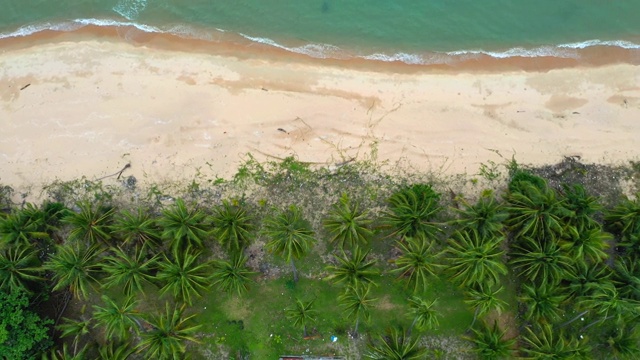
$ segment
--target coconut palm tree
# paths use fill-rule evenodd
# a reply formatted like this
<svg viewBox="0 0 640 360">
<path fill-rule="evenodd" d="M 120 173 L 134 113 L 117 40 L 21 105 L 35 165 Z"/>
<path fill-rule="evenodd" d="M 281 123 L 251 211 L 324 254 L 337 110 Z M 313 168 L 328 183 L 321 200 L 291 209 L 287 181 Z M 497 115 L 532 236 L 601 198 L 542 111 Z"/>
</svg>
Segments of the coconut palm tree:
<svg viewBox="0 0 640 360">
<path fill-rule="evenodd" d="M 149 317 L 148 322 L 153 329 L 140 333 L 142 339 L 137 346 L 137 352 L 144 352 L 145 359 L 156 359 L 161 360 L 178 359 L 182 358 L 185 351 L 184 341 L 198 342 L 193 336 L 198 330 L 201 325 L 192 326 L 188 323 L 196 314 L 187 317 L 183 317 L 185 307 L 184 305 L 180 308 L 171 308 L 167 302 L 165 305 L 165 313 L 158 316 Z"/>
<path fill-rule="evenodd" d="M 520 276 L 524 276 L 527 280 L 539 283 L 550 283 L 554 284 L 564 277 L 568 268 L 578 259 L 573 260 L 565 255 L 557 241 L 551 239 L 538 241 L 531 238 L 524 238 L 520 241 L 520 245 L 515 245 L 511 254 L 511 263 Z"/>
<path fill-rule="evenodd" d="M 44 280 L 40 275 L 43 271 L 35 249 L 28 245 L 15 245 L 4 250 L 0 251 L 0 289 L 10 293 L 20 289 L 30 292 L 29 288 L 33 283 Z"/>
<path fill-rule="evenodd" d="M 407 286 L 411 288 L 414 293 L 421 291 L 425 291 L 427 286 L 429 277 L 435 277 L 435 273 L 438 266 L 437 261 L 438 254 L 433 251 L 433 242 L 428 241 L 422 236 L 418 236 L 413 238 L 407 238 L 403 241 L 397 241 L 397 247 L 403 253 L 394 261 L 397 267 L 391 271 L 397 273 L 399 277 L 407 280 Z"/>
<path fill-rule="evenodd" d="M 505 339 L 506 330 L 503 330 L 498 327 L 497 321 L 494 321 L 493 326 L 490 327 L 482 321 L 480 328 L 472 328 L 474 336 L 469 338 L 476 346 L 474 350 L 480 360 L 492 360 L 509 359 L 513 358 L 514 353 L 515 339 Z"/>
<path fill-rule="evenodd" d="M 370 293 L 371 285 L 367 285 L 365 286 L 348 286 L 345 292 L 338 297 L 338 300 L 347 316 L 347 317 L 355 320 L 355 326 L 352 335 L 354 337 L 358 337 L 358 332 L 359 324 L 361 319 L 368 320 L 370 316 L 369 310 L 373 304 L 377 299 L 371 298 Z"/>
<path fill-rule="evenodd" d="M 478 284 L 484 284 L 491 285 L 500 283 L 500 276 L 507 275 L 507 269 L 502 260 L 505 252 L 501 248 L 503 237 L 481 238 L 477 231 L 473 230 L 468 231 L 457 231 L 448 242 L 449 246 L 445 252 L 447 264 L 447 270 L 450 274 L 450 279 L 457 284 L 464 287 L 469 287 Z"/>
<path fill-rule="evenodd" d="M 308 253 L 315 242 L 314 233 L 309 223 L 302 217 L 302 213 L 297 206 L 293 205 L 286 210 L 280 211 L 264 220 L 264 233 L 270 240 L 264 245 L 267 250 L 282 257 L 291 264 L 294 277 L 294 282 L 298 282 L 298 274 L 293 260 L 303 258 Z"/>
<path fill-rule="evenodd" d="M 351 257 L 348 256 L 343 252 L 342 256 L 333 255 L 338 262 L 337 265 L 328 266 L 327 271 L 331 274 L 326 278 L 337 284 L 341 284 L 355 286 L 362 284 L 374 284 L 374 277 L 378 276 L 379 272 L 373 268 L 376 264 L 376 260 L 365 261 L 370 251 L 363 252 L 360 247 L 355 247 L 351 253 Z"/>
<path fill-rule="evenodd" d="M 126 360 L 136 351 L 130 347 L 130 344 L 126 343 L 118 344 L 113 342 L 109 342 L 109 343 L 105 345 L 98 348 L 98 358 L 95 360 Z"/>
<path fill-rule="evenodd" d="M 499 294 L 503 291 L 504 287 L 501 285 L 496 287 L 483 284 L 478 284 L 467 289 L 465 293 L 465 298 L 464 302 L 469 305 L 474 309 L 474 317 L 470 327 L 472 328 L 478 318 L 483 317 L 491 311 L 495 311 L 500 315 L 504 309 L 508 305 L 504 300 L 500 299 Z"/>
<path fill-rule="evenodd" d="M 640 193 L 636 195 L 635 200 L 626 199 L 618 204 L 612 209 L 605 213 L 605 222 L 611 229 L 619 234 L 624 235 L 636 234 L 640 233 Z"/>
<path fill-rule="evenodd" d="M 62 219 L 66 216 L 70 214 L 70 210 L 62 203 L 56 202 L 45 201 L 42 205 L 40 209 L 29 203 L 28 203 L 22 211 L 25 215 L 37 223 L 41 231 L 49 235 L 49 237 L 55 239 L 58 243 L 62 242 L 59 233 L 62 223 Z"/>
<path fill-rule="evenodd" d="M 60 337 L 73 337 L 72 346 L 73 344 L 73 352 L 74 354 L 78 353 L 78 346 L 81 338 L 90 332 L 90 320 L 75 320 L 67 318 L 63 318 L 63 323 L 57 326 L 57 329 L 61 331 Z"/>
<path fill-rule="evenodd" d="M 363 245 L 367 245 L 373 233 L 369 228 L 372 222 L 368 211 L 359 209 L 359 204 L 351 202 L 347 194 L 343 193 L 338 202 L 334 204 L 327 217 L 324 221 L 324 227 L 329 233 L 331 237 L 330 242 L 335 246 L 341 249 L 348 247 L 352 248 Z"/>
<path fill-rule="evenodd" d="M 132 329 L 137 330 L 139 312 L 136 309 L 138 303 L 133 296 L 125 297 L 121 305 L 108 297 L 103 295 L 101 298 L 104 306 L 94 305 L 93 317 L 96 321 L 96 327 L 100 327 L 104 328 L 105 339 L 111 342 L 114 337 L 120 340 L 129 339 Z"/>
<path fill-rule="evenodd" d="M 101 250 L 98 245 L 86 247 L 77 243 L 74 245 L 64 245 L 56 247 L 56 253 L 50 257 L 49 261 L 44 264 L 44 268 L 52 272 L 52 279 L 55 284 L 53 288 L 54 291 L 68 288 L 75 297 L 79 299 L 82 298 L 86 299 L 88 295 L 88 288 L 98 281 L 95 278 L 100 269 L 98 262 Z"/>
<path fill-rule="evenodd" d="M 566 289 L 572 298 L 589 297 L 602 290 L 603 286 L 610 283 L 611 269 L 602 263 L 590 264 L 584 261 L 576 261 L 564 274 Z"/>
<path fill-rule="evenodd" d="M 580 231 L 575 227 L 570 226 L 566 228 L 564 233 L 559 243 L 560 247 L 571 257 L 575 259 L 584 259 L 592 263 L 600 262 L 605 260 L 609 257 L 606 251 L 612 238 L 611 234 L 602 231 L 599 227 L 589 228 L 584 228 Z"/>
<path fill-rule="evenodd" d="M 135 213 L 127 210 L 122 210 L 115 218 L 114 223 L 111 228 L 113 232 L 114 236 L 122 240 L 122 245 L 126 246 L 131 245 L 142 247 L 149 247 L 154 248 L 160 245 L 160 232 L 155 220 L 151 215 L 149 211 L 139 207 Z"/>
<path fill-rule="evenodd" d="M 588 356 L 590 349 L 586 344 L 584 340 L 579 340 L 575 338 L 567 338 L 561 330 L 554 330 L 549 324 L 538 326 L 535 332 L 530 327 L 526 327 L 526 335 L 522 338 L 525 345 L 521 350 L 526 356 L 526 358 L 537 359 L 563 359 L 590 358 Z"/>
<path fill-rule="evenodd" d="M 156 269 L 157 256 L 149 258 L 146 254 L 146 250 L 142 247 L 133 249 L 133 256 L 127 255 L 124 251 L 119 248 L 111 248 L 113 254 L 105 257 L 103 260 L 102 270 L 106 275 L 102 282 L 103 287 L 110 288 L 117 286 L 122 286 L 125 295 L 129 296 L 135 293 L 139 293 L 144 294 L 144 288 L 145 284 L 149 284 L 153 279 L 152 272 Z"/>
<path fill-rule="evenodd" d="M 304 302 L 300 299 L 296 299 L 294 305 L 290 308 L 285 309 L 285 313 L 287 318 L 292 321 L 294 326 L 303 328 L 303 336 L 306 337 L 308 336 L 307 331 L 307 324 L 317 321 L 315 317 L 317 312 L 313 307 L 314 300 L 308 302 Z"/>
<path fill-rule="evenodd" d="M 173 207 L 164 210 L 161 217 L 156 221 L 162 230 L 161 235 L 163 239 L 169 241 L 170 248 L 183 250 L 189 247 L 199 249 L 203 247 L 203 241 L 209 234 L 209 218 L 203 211 L 196 209 L 189 210 L 182 199 L 177 199 Z"/>
<path fill-rule="evenodd" d="M 582 299 L 579 305 L 585 309 L 592 309 L 591 313 L 596 319 L 583 328 L 583 331 L 597 324 L 603 324 L 608 321 L 612 321 L 619 326 L 623 324 L 625 320 L 636 319 L 640 314 L 640 302 L 635 300 L 623 298 L 613 284 L 609 284 L 604 286 L 597 292 L 590 297 Z"/>
<path fill-rule="evenodd" d="M 0 245 L 5 244 L 12 245 L 20 243 L 27 245 L 31 245 L 34 239 L 45 239 L 49 237 L 47 233 L 43 231 L 41 223 L 37 217 L 30 216 L 30 214 L 24 211 L 14 210 L 11 213 L 4 217 L 0 216 Z"/>
<path fill-rule="evenodd" d="M 638 261 L 640 258 L 640 232 L 633 234 L 626 234 L 622 235 L 621 239 L 617 244 L 616 249 L 620 255 L 626 258 L 632 259 L 634 261 Z"/>
<path fill-rule="evenodd" d="M 599 203 L 599 199 L 588 194 L 582 185 L 578 184 L 562 184 L 565 199 L 564 206 L 566 209 L 570 211 L 564 219 L 563 219 L 566 224 L 575 228 L 580 232 L 585 229 L 590 229 L 599 228 L 600 224 L 595 220 L 594 216 L 604 208 Z"/>
<path fill-rule="evenodd" d="M 637 327 L 633 325 L 624 325 L 611 330 L 604 335 L 601 345 L 603 348 L 603 354 L 606 354 L 607 358 L 619 360 L 626 359 L 638 359 L 640 352 L 640 337 L 638 334 Z"/>
<path fill-rule="evenodd" d="M 46 353 L 42 355 L 42 360 L 85 360 L 88 349 L 87 345 L 83 346 L 79 351 L 70 351 L 66 343 L 63 343 L 62 349 L 58 348 L 53 348 L 48 354 Z"/>
<path fill-rule="evenodd" d="M 563 218 L 570 215 L 570 211 L 564 207 L 564 200 L 557 197 L 555 191 L 547 187 L 546 184 L 542 188 L 529 182 L 520 182 L 519 191 L 512 191 L 507 196 L 508 205 L 507 210 L 510 215 L 506 223 L 514 234 L 516 238 L 530 238 L 537 239 L 541 238 L 556 239 L 563 231 Z"/>
<path fill-rule="evenodd" d="M 365 355 L 367 358 L 377 360 L 421 360 L 427 358 L 427 351 L 419 345 L 418 338 L 413 338 L 409 335 L 405 333 L 403 329 L 392 328 L 384 335 L 379 336 L 377 340 L 372 341 L 369 346 L 369 350 Z"/>
<path fill-rule="evenodd" d="M 104 243 L 108 246 L 110 245 L 107 241 L 111 238 L 110 231 L 110 227 L 114 210 L 113 208 L 100 205 L 95 206 L 91 203 L 87 202 L 83 202 L 76 204 L 80 212 L 69 212 L 62 220 L 62 222 L 71 226 L 70 235 L 71 239 L 84 241 L 90 246 L 98 243 L 99 241 Z"/>
<path fill-rule="evenodd" d="M 519 301 L 524 304 L 526 308 L 525 313 L 525 319 L 534 323 L 555 323 L 562 319 L 562 313 L 561 306 L 566 299 L 566 296 L 558 286 L 548 283 L 544 283 L 538 286 L 525 284 L 522 285 L 522 293 L 519 297 Z"/>
<path fill-rule="evenodd" d="M 408 298 L 409 308 L 409 314 L 414 318 L 408 332 L 409 336 L 415 326 L 420 331 L 436 329 L 439 325 L 438 317 L 442 316 L 435 308 L 437 303 L 437 299 L 429 301 L 413 295 L 412 297 Z"/>
<path fill-rule="evenodd" d="M 458 218 L 451 223 L 457 225 L 459 230 L 475 230 L 481 238 L 485 238 L 498 237 L 502 235 L 504 224 L 509 215 L 502 204 L 498 203 L 490 191 L 482 194 L 481 198 L 475 204 L 471 205 L 461 198 L 462 205 L 465 207 L 462 209 L 453 208 L 458 214 Z"/>
<path fill-rule="evenodd" d="M 198 259 L 202 252 L 192 252 L 188 250 L 183 252 L 174 246 L 171 259 L 164 254 L 164 259 L 158 262 L 158 271 L 156 277 L 158 281 L 164 284 L 160 290 L 160 294 L 171 293 L 175 299 L 184 303 L 191 305 L 194 296 L 200 297 L 210 286 L 210 270 L 211 264 L 208 262 L 198 264 Z"/>
<path fill-rule="evenodd" d="M 248 246 L 253 241 L 253 219 L 241 205 L 233 205 L 227 201 L 223 201 L 222 205 L 214 209 L 214 213 L 212 217 L 213 227 L 212 233 L 222 246 L 226 247 L 229 251 L 236 252 Z"/>
<path fill-rule="evenodd" d="M 391 230 L 390 236 L 399 237 L 399 238 L 423 236 L 427 238 L 434 238 L 439 229 L 436 223 L 433 221 L 436 215 L 440 212 L 441 208 L 438 203 L 440 196 L 432 189 L 430 185 L 422 184 L 416 184 L 400 190 L 392 195 L 389 199 L 389 209 L 384 215 L 384 222 Z"/>
<path fill-rule="evenodd" d="M 234 292 L 241 295 L 247 291 L 249 283 L 252 282 L 251 277 L 256 274 L 256 273 L 249 270 L 245 265 L 248 259 L 244 254 L 239 253 L 234 255 L 230 261 L 219 260 L 212 263 L 214 270 L 212 276 L 213 284 L 218 286 L 222 290 L 226 292 Z"/>
<path fill-rule="evenodd" d="M 621 297 L 636 300 L 640 300 L 640 263 L 634 259 L 622 258 L 616 258 L 612 280 L 619 292 Z"/>
</svg>

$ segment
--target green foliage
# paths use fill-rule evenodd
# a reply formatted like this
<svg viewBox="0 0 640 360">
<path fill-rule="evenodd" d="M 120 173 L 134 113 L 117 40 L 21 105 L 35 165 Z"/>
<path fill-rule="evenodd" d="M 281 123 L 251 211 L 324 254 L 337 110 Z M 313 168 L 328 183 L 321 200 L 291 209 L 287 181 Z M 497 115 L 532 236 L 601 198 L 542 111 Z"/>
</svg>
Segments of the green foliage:
<svg viewBox="0 0 640 360">
<path fill-rule="evenodd" d="M 100 268 L 98 264 L 98 260 L 101 250 L 97 245 L 86 247 L 82 245 L 76 244 L 74 245 L 67 245 L 57 246 L 55 253 L 44 266 L 46 270 L 51 271 L 54 284 L 53 290 L 60 290 L 68 288 L 75 297 L 79 299 L 88 297 L 88 290 L 93 284 L 97 282 L 96 276 Z"/>
<path fill-rule="evenodd" d="M 384 215 L 384 221 L 387 226 L 391 228 L 391 236 L 404 237 L 413 237 L 422 236 L 428 238 L 433 238 L 439 230 L 437 224 L 433 221 L 435 216 L 439 213 L 441 209 L 438 203 L 440 195 L 434 191 L 430 185 L 422 184 L 417 184 L 403 189 L 393 194 L 389 199 L 389 210 Z"/>
<path fill-rule="evenodd" d="M 0 216 L 0 246 L 2 243 L 11 245 L 19 243 L 30 246 L 34 239 L 45 239 L 50 236 L 42 230 L 43 225 L 39 218 L 31 216 L 28 212 L 22 211 L 14 211 L 5 217 Z"/>
<path fill-rule="evenodd" d="M 584 342 L 574 338 L 567 338 L 563 332 L 553 328 L 549 324 L 538 326 L 535 331 L 530 327 L 526 327 L 526 333 L 522 339 L 526 346 L 520 350 L 526 355 L 525 359 L 578 359 L 586 357 L 590 349 Z"/>
<path fill-rule="evenodd" d="M 129 338 L 131 333 L 131 329 L 137 330 L 137 317 L 140 315 L 136 309 L 138 303 L 133 296 L 126 297 L 120 305 L 108 297 L 103 295 L 101 298 L 105 306 L 100 306 L 94 305 L 93 317 L 96 321 L 96 326 L 104 327 L 104 334 L 107 342 L 112 342 L 114 337 L 120 340 L 125 340 Z"/>
<path fill-rule="evenodd" d="M 525 315 L 525 319 L 533 323 L 558 323 L 562 318 L 561 306 L 566 299 L 566 296 L 558 286 L 547 283 L 538 286 L 525 284 L 522 286 L 523 292 L 519 298 L 520 302 L 524 304 L 526 308 Z"/>
<path fill-rule="evenodd" d="M 370 310 L 373 304 L 377 299 L 370 297 L 371 288 L 370 284 L 365 286 L 356 286 L 358 287 L 348 286 L 345 292 L 337 298 L 347 317 L 355 320 L 355 325 L 353 333 L 353 337 L 357 337 L 360 319 L 368 320 L 370 316 Z"/>
<path fill-rule="evenodd" d="M 189 323 L 191 319 L 195 317 L 196 314 L 183 318 L 184 306 L 180 308 L 171 308 L 167 302 L 165 305 L 165 313 L 158 316 L 152 316 L 147 320 L 152 329 L 141 333 L 142 340 L 137 346 L 137 351 L 144 353 L 146 359 L 155 359 L 159 360 L 182 359 L 185 352 L 185 341 L 197 342 L 194 336 L 200 326 L 191 326 Z"/>
<path fill-rule="evenodd" d="M 603 354 L 605 354 L 613 359 L 637 359 L 640 354 L 640 338 L 636 326 L 632 325 L 625 325 L 611 331 L 605 335 L 601 346 L 604 348 Z"/>
<path fill-rule="evenodd" d="M 214 270 L 212 276 L 213 284 L 218 286 L 223 291 L 232 293 L 234 292 L 239 295 L 244 294 L 248 289 L 248 285 L 252 282 L 251 277 L 256 274 L 256 273 L 249 270 L 245 265 L 248 259 L 244 254 L 235 254 L 230 261 L 219 260 L 214 262 L 213 265 Z"/>
<path fill-rule="evenodd" d="M 377 261 L 373 260 L 365 261 L 370 251 L 363 252 L 358 246 L 352 250 L 350 258 L 343 252 L 342 257 L 335 255 L 334 256 L 338 263 L 337 265 L 328 266 L 327 269 L 330 273 L 327 279 L 337 284 L 343 284 L 349 286 L 358 286 L 362 284 L 374 284 L 374 277 L 378 276 L 379 272 L 373 268 Z"/>
<path fill-rule="evenodd" d="M 77 203 L 80 212 L 69 212 L 62 220 L 62 222 L 71 226 L 70 236 L 72 239 L 86 241 L 89 246 L 96 244 L 100 241 L 105 242 L 110 239 L 110 231 L 109 227 L 111 224 L 114 208 L 106 207 L 99 205 L 94 205 L 88 202 Z"/>
<path fill-rule="evenodd" d="M 198 252 L 193 253 L 188 249 L 183 252 L 174 247 L 172 259 L 164 255 L 164 259 L 158 262 L 158 272 L 156 276 L 157 280 L 165 284 L 160 290 L 161 295 L 170 292 L 176 300 L 191 306 L 193 297 L 199 297 L 210 287 L 211 269 L 211 264 L 207 262 L 198 264 L 198 259 L 202 253 Z"/>
<path fill-rule="evenodd" d="M 343 193 L 338 202 L 334 204 L 327 217 L 324 221 L 324 228 L 329 232 L 331 237 L 330 242 L 341 249 L 348 247 L 353 248 L 360 245 L 367 245 L 373 233 L 369 228 L 372 222 L 367 211 L 360 211 L 358 203 L 352 203 L 346 193 Z"/>
<path fill-rule="evenodd" d="M 155 247 L 160 244 L 160 233 L 155 221 L 151 216 L 148 210 L 140 208 L 134 213 L 127 210 L 123 210 L 117 215 L 111 228 L 115 236 L 122 240 L 122 245 L 150 246 Z"/>
<path fill-rule="evenodd" d="M 132 256 L 127 255 L 124 251 L 119 248 L 112 248 L 113 254 L 105 257 L 103 260 L 102 270 L 106 275 L 102 282 L 103 287 L 108 289 L 117 286 L 122 286 L 125 295 L 129 296 L 135 293 L 139 293 L 144 294 L 144 285 L 151 282 L 153 278 L 152 273 L 156 268 L 157 260 L 157 256 L 151 257 L 147 256 L 144 248 L 135 248 Z"/>
<path fill-rule="evenodd" d="M 503 292 L 504 288 L 503 286 L 491 286 L 482 284 L 478 284 L 467 289 L 465 293 L 465 298 L 464 302 L 469 305 L 474 309 L 475 317 L 480 319 L 491 311 L 496 311 L 499 316 L 508 305 L 505 301 L 501 299 L 499 295 Z"/>
<path fill-rule="evenodd" d="M 439 322 L 438 318 L 442 316 L 435 308 L 437 303 L 437 299 L 429 301 L 416 296 L 413 296 L 408 299 L 409 309 L 409 313 L 413 318 L 412 324 L 410 331 L 415 327 L 422 331 L 435 329 L 439 327 Z"/>
<path fill-rule="evenodd" d="M 222 205 L 214 209 L 214 213 L 212 217 L 213 226 L 212 234 L 216 240 L 230 251 L 239 251 L 249 245 L 253 239 L 253 233 L 254 227 L 252 223 L 253 219 L 241 205 L 232 205 L 229 201 L 224 201 Z"/>
<path fill-rule="evenodd" d="M 612 209 L 605 213 L 605 221 L 612 230 L 622 235 L 636 235 L 640 233 L 640 192 L 632 202 L 632 200 L 626 199 L 619 203 Z"/>
<path fill-rule="evenodd" d="M 39 281 L 44 280 L 40 275 L 43 271 L 35 249 L 27 245 L 17 245 L 4 250 L 0 252 L 0 290 L 10 292 L 17 291 L 21 289 L 29 292 L 32 284 Z"/>
<path fill-rule="evenodd" d="M 592 296 L 597 293 L 610 284 L 611 269 L 603 263 L 589 264 L 583 261 L 575 261 L 564 275 L 565 288 L 563 291 L 576 298 Z"/>
<path fill-rule="evenodd" d="M 404 330 L 402 329 L 393 328 L 384 335 L 378 336 L 377 340 L 372 341 L 369 346 L 369 350 L 365 355 L 367 358 L 377 360 L 421 360 L 427 358 L 427 351 L 418 344 L 418 338 L 413 338 L 405 334 Z"/>
<path fill-rule="evenodd" d="M 542 188 L 529 182 L 524 181 L 520 183 L 517 191 L 511 191 L 507 196 L 508 205 L 507 209 L 510 215 L 506 223 L 514 233 L 515 238 L 528 237 L 536 239 L 543 238 L 548 238 L 553 239 L 562 234 L 563 228 L 563 223 L 562 219 L 571 215 L 571 212 L 564 207 L 564 200 L 557 197 L 555 191 L 547 187 L 545 182 Z"/>
<path fill-rule="evenodd" d="M 600 224 L 595 220 L 594 216 L 604 208 L 599 203 L 599 198 L 588 195 L 586 190 L 582 185 L 576 184 L 571 185 L 563 184 L 563 188 L 565 201 L 564 206 L 569 212 L 564 220 L 566 224 L 575 228 L 580 232 L 583 230 L 590 229 L 599 228 Z"/>
<path fill-rule="evenodd" d="M 501 249 L 502 237 L 483 238 L 474 230 L 469 231 L 459 231 L 454 234 L 452 238 L 448 240 L 449 247 L 445 250 L 445 255 L 447 263 L 447 269 L 453 282 L 461 286 L 466 287 L 473 286 L 477 284 L 486 284 L 491 285 L 500 283 L 500 276 L 507 275 L 507 269 L 502 259 L 505 253 Z"/>
<path fill-rule="evenodd" d="M 584 228 L 580 231 L 575 227 L 568 227 L 560 240 L 560 247 L 571 257 L 577 262 L 581 262 L 583 259 L 593 263 L 601 262 L 607 259 L 608 255 L 606 251 L 612 238 L 611 234 L 602 231 L 599 226 L 591 228 Z"/>
<path fill-rule="evenodd" d="M 53 322 L 42 318 L 30 309 L 29 299 L 26 292 L 17 289 L 9 293 L 0 290 L 0 353 L 4 359 L 21 360 L 34 359 L 36 355 L 48 349 L 52 344 L 49 334 L 49 327 Z"/>
<path fill-rule="evenodd" d="M 482 237 L 495 237 L 501 235 L 504 221 L 508 218 L 508 214 L 504 208 L 504 206 L 496 201 L 491 192 L 483 194 L 476 204 L 471 205 L 462 200 L 464 209 L 454 209 L 458 214 L 459 218 L 451 222 L 458 226 L 460 230 L 474 230 Z"/>
<path fill-rule="evenodd" d="M 189 210 L 182 199 L 178 199 L 173 207 L 163 211 L 162 216 L 157 220 L 157 224 L 163 229 L 161 235 L 163 239 L 169 241 L 170 247 L 175 250 L 177 249 L 183 251 L 189 247 L 196 248 L 202 248 L 204 240 L 209 234 L 208 227 L 209 218 L 203 211 L 197 209 Z"/>
<path fill-rule="evenodd" d="M 297 299 L 292 307 L 285 309 L 286 318 L 292 321 L 294 326 L 302 328 L 304 337 L 307 337 L 307 326 L 308 324 L 316 321 L 316 317 L 317 312 L 313 306 L 314 301 L 304 302 L 299 299 Z"/>
<path fill-rule="evenodd" d="M 572 262 L 572 259 L 565 255 L 557 241 L 544 239 L 546 240 L 537 241 L 531 238 L 523 238 L 520 245 L 515 245 L 511 254 L 512 258 L 511 263 L 519 274 L 529 281 L 541 283 L 550 283 L 555 284 L 561 279 Z"/>
<path fill-rule="evenodd" d="M 99 357 L 95 360 L 127 360 L 136 350 L 132 349 L 128 343 L 119 344 L 114 342 L 111 342 L 106 345 L 98 347 L 98 353 Z"/>
<path fill-rule="evenodd" d="M 397 241 L 397 247 L 402 253 L 395 261 L 397 268 L 391 271 L 397 273 L 399 277 L 407 280 L 407 285 L 411 288 L 414 293 L 425 290 L 428 284 L 429 277 L 435 277 L 436 268 L 438 267 L 437 260 L 437 255 L 433 249 L 433 243 L 421 236 L 413 238 L 407 238 L 403 241 Z"/>
<path fill-rule="evenodd" d="M 514 339 L 505 339 L 506 330 L 501 330 L 498 326 L 497 321 L 494 321 L 492 328 L 483 323 L 481 324 L 479 328 L 473 328 L 472 330 L 475 337 L 469 338 L 476 346 L 474 350 L 481 360 L 492 360 L 509 359 L 513 358 L 515 341 Z"/>
<path fill-rule="evenodd" d="M 298 282 L 298 275 L 293 260 L 301 258 L 307 254 L 315 242 L 314 233 L 309 222 L 304 219 L 299 208 L 292 204 L 287 210 L 279 211 L 264 220 L 264 233 L 269 239 L 265 246 L 267 250 L 284 258 L 286 262 L 291 262 L 294 275 L 294 281 Z"/>
</svg>

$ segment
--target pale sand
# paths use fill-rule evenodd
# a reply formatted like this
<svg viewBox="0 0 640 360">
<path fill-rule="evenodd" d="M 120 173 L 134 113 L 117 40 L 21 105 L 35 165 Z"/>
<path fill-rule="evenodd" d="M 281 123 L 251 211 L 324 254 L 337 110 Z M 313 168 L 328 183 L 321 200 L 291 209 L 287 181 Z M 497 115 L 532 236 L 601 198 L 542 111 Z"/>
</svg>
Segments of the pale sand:
<svg viewBox="0 0 640 360">
<path fill-rule="evenodd" d="M 116 172 L 129 162 L 132 167 L 124 172 L 145 183 L 231 176 L 249 152 L 260 160 L 296 156 L 300 161 L 331 165 L 353 158 L 370 159 L 372 143 L 377 150 L 377 161 L 410 164 L 417 171 L 432 171 L 449 174 L 476 174 L 481 163 L 515 157 L 518 162 L 537 165 L 554 163 L 566 156 L 580 156 L 583 162 L 619 163 L 638 159 L 638 141 L 640 137 L 640 66 L 622 64 L 594 67 L 558 69 L 542 72 L 446 72 L 430 69 L 393 72 L 388 65 L 375 72 L 374 67 L 338 67 L 333 63 L 277 59 L 269 57 L 219 55 L 134 46 L 123 41 L 86 40 L 43 44 L 28 48 L 5 50 L 0 54 L 0 183 L 19 189 L 37 186 L 57 180 L 71 180 L 84 176 L 91 180 Z"/>
</svg>

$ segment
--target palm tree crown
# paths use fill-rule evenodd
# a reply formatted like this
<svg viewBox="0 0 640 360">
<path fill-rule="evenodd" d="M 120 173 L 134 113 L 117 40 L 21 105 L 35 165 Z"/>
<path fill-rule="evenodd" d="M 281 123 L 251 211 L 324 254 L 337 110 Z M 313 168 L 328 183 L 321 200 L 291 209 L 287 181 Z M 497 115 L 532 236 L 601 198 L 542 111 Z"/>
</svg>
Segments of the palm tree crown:
<svg viewBox="0 0 640 360">
<path fill-rule="evenodd" d="M 215 238 L 224 246 L 231 251 L 237 251 L 244 248 L 250 244 L 253 239 L 253 231 L 254 227 L 252 223 L 253 219 L 241 205 L 233 205 L 227 201 L 223 201 L 222 205 L 214 209 L 214 213 L 212 217 L 212 221 L 214 226 L 212 232 Z"/>
<path fill-rule="evenodd" d="M 144 351 L 146 359 L 152 359 L 165 360 L 174 359 L 180 359 L 185 351 L 184 341 L 198 342 L 193 336 L 200 326 L 190 326 L 189 322 L 196 314 L 183 318 L 184 307 L 171 309 L 167 302 L 165 308 L 165 313 L 158 316 L 151 317 L 148 321 L 153 330 L 141 333 L 142 340 L 137 347 L 138 351 Z"/>
<path fill-rule="evenodd" d="M 403 241 L 398 241 L 397 246 L 402 253 L 395 261 L 397 268 L 391 271 L 397 273 L 399 277 L 407 279 L 407 285 L 412 288 L 414 293 L 426 290 L 429 276 L 435 276 L 436 268 L 438 267 L 437 260 L 438 255 L 432 250 L 433 242 L 428 241 L 422 236 L 411 238 L 407 238 Z"/>
<path fill-rule="evenodd" d="M 302 216 L 300 209 L 293 204 L 287 210 L 279 211 L 273 216 L 267 218 L 264 223 L 265 228 L 264 233 L 270 240 L 265 244 L 265 248 L 271 252 L 283 257 L 286 261 L 291 263 L 292 268 L 294 275 L 294 281 L 297 282 L 298 278 L 297 271 L 293 259 L 299 259 L 307 254 L 315 242 L 314 235 L 310 225 Z"/>
<path fill-rule="evenodd" d="M 334 266 L 328 266 L 327 270 L 332 274 L 327 278 L 335 283 L 354 286 L 362 284 L 370 284 L 374 282 L 373 278 L 380 273 L 372 267 L 376 264 L 375 260 L 366 261 L 366 258 L 371 250 L 364 252 L 358 247 L 353 249 L 351 257 L 349 257 L 343 252 L 342 257 L 335 255 L 334 256 L 338 262 L 338 264 Z"/>
<path fill-rule="evenodd" d="M 162 228 L 162 238 L 169 241 L 171 248 L 183 250 L 189 247 L 198 248 L 202 248 L 204 239 L 208 236 L 208 232 L 207 228 L 208 218 L 206 214 L 200 210 L 188 210 L 183 200 L 178 199 L 173 207 L 168 209 L 164 210 L 162 215 L 157 221 L 158 225 Z"/>
<path fill-rule="evenodd" d="M 347 247 L 353 247 L 367 244 L 372 233 L 369 227 L 372 222 L 367 211 L 361 211 L 358 204 L 350 202 L 348 195 L 344 193 L 333 207 L 324 222 L 324 226 L 331 236 L 331 244 L 337 244 L 340 249 Z"/>
<path fill-rule="evenodd" d="M 500 246 L 504 238 L 500 237 L 482 238 L 475 229 L 470 231 L 459 231 L 448 241 L 449 247 L 445 252 L 447 260 L 449 264 L 448 269 L 451 275 L 451 279 L 458 284 L 465 287 L 486 283 L 490 285 L 500 283 L 500 276 L 507 274 L 507 269 L 502 260 L 504 253 Z"/>
</svg>

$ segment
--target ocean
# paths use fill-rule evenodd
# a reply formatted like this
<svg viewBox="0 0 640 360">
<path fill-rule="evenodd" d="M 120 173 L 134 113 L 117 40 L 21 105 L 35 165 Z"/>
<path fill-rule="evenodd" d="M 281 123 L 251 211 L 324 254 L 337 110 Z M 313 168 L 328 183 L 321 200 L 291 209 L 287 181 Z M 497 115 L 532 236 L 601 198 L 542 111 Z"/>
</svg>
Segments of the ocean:
<svg viewBox="0 0 640 360">
<path fill-rule="evenodd" d="M 498 58 L 551 56 L 571 58 L 580 56 L 580 49 L 598 46 L 640 50 L 640 0 L 133 0 L 0 0 L 0 38 L 25 36 L 46 30 L 73 31 L 88 25 L 130 27 L 146 32 L 169 33 L 182 38 L 194 38 L 212 41 L 212 46 L 221 41 L 242 41 L 248 44 L 259 43 L 318 58 L 359 58 L 383 61 L 400 61 L 410 64 L 446 63 L 454 58 L 484 55 Z"/>
</svg>

